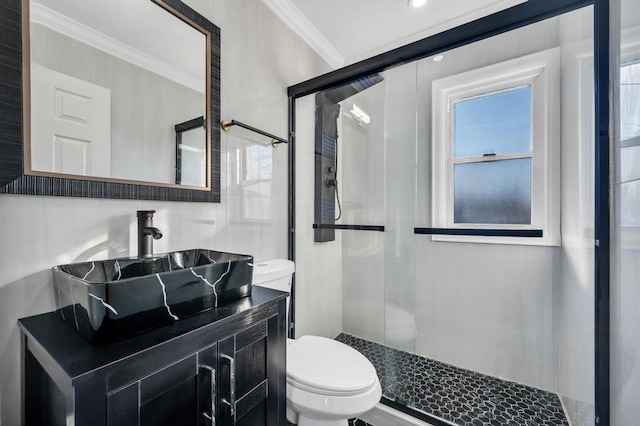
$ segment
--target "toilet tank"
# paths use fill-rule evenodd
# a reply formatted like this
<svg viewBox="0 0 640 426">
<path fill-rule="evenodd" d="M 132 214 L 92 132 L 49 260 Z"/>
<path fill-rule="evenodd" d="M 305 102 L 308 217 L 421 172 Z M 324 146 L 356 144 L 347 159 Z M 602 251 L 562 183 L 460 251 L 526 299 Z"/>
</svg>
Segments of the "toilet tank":
<svg viewBox="0 0 640 426">
<path fill-rule="evenodd" d="M 272 259 L 264 261 L 255 262 L 253 266 L 253 274 L 252 285 L 262 287 L 278 290 L 291 294 L 292 275 L 295 270 L 295 263 L 286 259 Z M 286 300 L 287 325 L 289 321 L 289 315 L 290 295 Z"/>
<path fill-rule="evenodd" d="M 290 293 L 291 289 L 292 275 L 295 270 L 295 263 L 286 259 L 271 259 L 254 263 L 252 285 L 264 287 L 287 292 Z"/>
</svg>

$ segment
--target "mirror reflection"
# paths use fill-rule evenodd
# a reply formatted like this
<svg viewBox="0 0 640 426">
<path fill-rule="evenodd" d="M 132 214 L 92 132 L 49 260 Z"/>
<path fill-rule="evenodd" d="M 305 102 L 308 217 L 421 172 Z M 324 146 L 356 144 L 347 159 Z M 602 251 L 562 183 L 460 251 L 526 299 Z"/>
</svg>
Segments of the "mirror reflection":
<svg viewBox="0 0 640 426">
<path fill-rule="evenodd" d="M 202 116 L 175 126 L 176 136 L 176 184 L 196 186 L 204 186 L 206 182 L 206 146 L 203 142 L 205 138 L 206 134 L 204 117 Z"/>
<path fill-rule="evenodd" d="M 30 0 L 30 44 L 31 136 L 25 157 L 27 173 L 51 176 L 82 177 L 93 180 L 121 180 L 164 185 L 177 184 L 205 189 L 208 185 L 209 136 L 204 125 L 188 134 L 188 153 L 180 158 L 181 150 L 176 148 L 179 125 L 199 117 L 207 123 L 207 36 L 153 2 L 146 0 Z"/>
</svg>

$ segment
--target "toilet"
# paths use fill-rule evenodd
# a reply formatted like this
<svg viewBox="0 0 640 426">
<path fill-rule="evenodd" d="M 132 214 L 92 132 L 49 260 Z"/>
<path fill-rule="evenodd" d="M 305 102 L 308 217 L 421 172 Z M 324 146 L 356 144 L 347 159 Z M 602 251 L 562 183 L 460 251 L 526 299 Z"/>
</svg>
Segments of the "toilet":
<svg viewBox="0 0 640 426">
<path fill-rule="evenodd" d="M 348 420 L 363 414 L 370 410 L 381 400 L 381 386 L 374 368 L 370 361 L 353 348 L 334 340 L 318 336 L 306 335 L 294 340 L 287 339 L 287 420 L 299 426 L 348 426 Z M 292 275 L 295 269 L 294 263 L 284 258 L 254 263 L 252 285 L 274 289 L 290 293 Z M 287 316 L 291 299 L 287 296 Z"/>
</svg>

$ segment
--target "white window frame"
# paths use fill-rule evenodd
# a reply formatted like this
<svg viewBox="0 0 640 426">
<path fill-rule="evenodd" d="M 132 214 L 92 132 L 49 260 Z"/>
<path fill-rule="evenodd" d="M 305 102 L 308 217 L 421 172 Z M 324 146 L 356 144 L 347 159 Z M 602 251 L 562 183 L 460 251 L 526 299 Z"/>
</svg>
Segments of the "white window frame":
<svg viewBox="0 0 640 426">
<path fill-rule="evenodd" d="M 433 114 L 432 147 L 433 181 L 432 186 L 432 215 L 434 228 L 529 230 L 543 230 L 543 237 L 516 237 L 433 235 L 432 240 L 443 241 L 556 246 L 561 245 L 560 224 L 560 70 L 559 49 L 555 48 L 515 59 L 440 79 L 432 82 L 432 108 Z M 532 103 L 532 157 L 531 225 L 501 224 L 464 224 L 454 223 L 453 192 L 453 105 L 460 101 L 531 85 Z M 487 161 L 522 157 L 510 154 L 489 157 Z"/>
</svg>

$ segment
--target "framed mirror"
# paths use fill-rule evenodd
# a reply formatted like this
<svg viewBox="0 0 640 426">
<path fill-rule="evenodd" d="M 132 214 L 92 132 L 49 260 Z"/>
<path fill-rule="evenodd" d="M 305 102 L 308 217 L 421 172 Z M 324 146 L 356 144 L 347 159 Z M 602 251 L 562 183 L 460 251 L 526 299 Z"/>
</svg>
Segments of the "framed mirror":
<svg viewBox="0 0 640 426">
<path fill-rule="evenodd" d="M 220 136 L 219 131 L 220 55 L 220 30 L 179 0 L 9 0 L 0 4 L 0 16 L 7 18 L 0 25 L 0 123 L 0 192 L 6 193 L 128 199 L 220 202 Z M 192 124 L 195 116 L 201 125 L 186 130 L 185 123 Z"/>
</svg>

